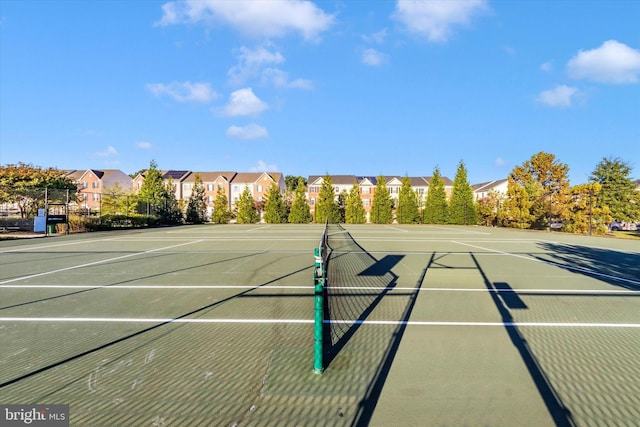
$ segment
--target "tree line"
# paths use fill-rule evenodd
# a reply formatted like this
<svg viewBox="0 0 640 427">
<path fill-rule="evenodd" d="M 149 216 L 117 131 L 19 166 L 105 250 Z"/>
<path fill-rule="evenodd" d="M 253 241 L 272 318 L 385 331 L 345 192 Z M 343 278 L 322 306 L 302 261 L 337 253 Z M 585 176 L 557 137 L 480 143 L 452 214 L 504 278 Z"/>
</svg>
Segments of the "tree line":
<svg viewBox="0 0 640 427">
<path fill-rule="evenodd" d="M 426 198 L 414 191 L 409 176 L 403 177 L 397 200 L 392 198 L 383 176 L 378 176 L 370 210 L 368 221 L 375 224 L 475 224 L 526 229 L 547 228 L 555 221 L 566 231 L 577 233 L 605 233 L 610 221 L 637 221 L 640 217 L 640 196 L 630 175 L 632 168 L 628 163 L 617 158 L 603 158 L 593 171 L 587 184 L 570 186 L 568 178 L 569 167 L 549 153 L 539 152 L 510 172 L 506 195 L 491 190 L 485 198 L 475 200 L 464 161 L 459 162 L 449 198 L 439 167 L 434 168 Z M 101 215 L 130 218 L 135 216 L 154 217 L 154 223 L 173 224 L 229 223 L 232 219 L 241 224 L 257 223 L 262 220 L 267 223 L 339 223 L 360 224 L 368 222 L 357 182 L 348 190 L 336 195 L 330 174 L 324 175 L 312 216 L 306 194 L 306 183 L 303 177 L 285 176 L 287 189 L 284 196 L 276 185 L 269 188 L 263 201 L 255 201 L 248 186 L 231 209 L 224 189 L 219 189 L 213 204 L 213 212 L 208 215 L 204 184 L 197 173 L 191 193 L 187 201 L 176 199 L 174 184 L 170 179 L 166 184 L 154 160 L 144 171 L 145 180 L 137 193 L 128 192 L 115 185 L 102 193 Z M 0 167 L 0 202 L 17 203 L 23 215 L 27 215 L 42 204 L 42 196 L 36 189 L 46 188 L 76 191 L 76 185 L 54 168 L 43 169 L 24 164 Z"/>
</svg>

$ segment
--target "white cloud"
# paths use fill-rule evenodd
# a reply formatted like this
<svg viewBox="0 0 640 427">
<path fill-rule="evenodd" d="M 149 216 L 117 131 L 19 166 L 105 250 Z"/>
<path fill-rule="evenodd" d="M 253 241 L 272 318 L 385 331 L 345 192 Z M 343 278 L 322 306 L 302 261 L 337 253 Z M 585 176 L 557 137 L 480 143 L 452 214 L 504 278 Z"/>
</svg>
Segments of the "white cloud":
<svg viewBox="0 0 640 427">
<path fill-rule="evenodd" d="M 227 74 L 232 85 L 239 85 L 244 83 L 248 80 L 255 77 L 260 74 L 262 67 L 282 63 L 286 60 L 280 52 L 267 49 L 270 46 L 261 46 L 253 50 L 243 46 L 239 49 L 238 60 L 238 64 L 230 69 Z"/>
<path fill-rule="evenodd" d="M 259 160 L 256 166 L 250 168 L 251 173 L 252 172 L 273 172 L 278 171 L 278 167 L 276 165 L 272 165 L 268 164 L 261 160 Z"/>
<path fill-rule="evenodd" d="M 254 116 L 259 114 L 263 111 L 268 108 L 268 104 L 267 104 L 261 100 L 253 93 L 252 88 L 244 88 L 232 92 L 230 96 L 229 101 L 222 111 L 223 115 L 232 117 L 239 116 Z"/>
<path fill-rule="evenodd" d="M 362 37 L 366 42 L 371 43 L 383 44 L 388 34 L 388 30 L 385 28 L 375 33 L 368 35 L 363 35 Z"/>
<path fill-rule="evenodd" d="M 422 1 L 416 0 L 398 0 L 393 17 L 405 25 L 408 30 L 419 35 L 424 36 L 431 42 L 446 42 L 451 35 L 453 26 L 468 24 L 472 17 L 483 11 L 488 9 L 487 0 L 469 0 L 463 1 L 441 0 Z"/>
<path fill-rule="evenodd" d="M 368 48 L 363 51 L 361 57 L 362 62 L 367 65 L 372 66 L 380 66 L 388 61 L 388 55 L 382 53 L 372 48 Z"/>
<path fill-rule="evenodd" d="M 610 40 L 605 42 L 598 48 L 585 51 L 581 51 L 568 62 L 567 67 L 567 71 L 572 78 L 579 79 L 586 79 L 602 83 L 622 84 L 629 83 L 636 83 L 640 74 L 640 51 L 632 48 L 615 40 Z"/>
<path fill-rule="evenodd" d="M 224 22 L 243 34 L 255 37 L 282 37 L 290 33 L 299 33 L 307 40 L 315 40 L 334 23 L 334 16 L 326 13 L 312 2 L 305 0 L 274 0 L 266 1 L 244 0 L 177 0 L 166 3 L 162 6 L 163 16 L 156 24 L 162 26 L 187 23 L 203 23 Z"/>
<path fill-rule="evenodd" d="M 306 89 L 308 90 L 313 89 L 313 84 L 311 81 L 304 79 L 289 80 L 289 74 L 278 68 L 268 68 L 262 71 L 261 82 L 264 85 L 272 85 L 279 88 L 287 88 Z"/>
<path fill-rule="evenodd" d="M 152 148 L 152 144 L 150 142 L 144 141 L 140 141 L 135 144 L 136 148 L 144 150 L 150 149 Z"/>
<path fill-rule="evenodd" d="M 101 157 L 107 157 L 116 156 L 118 153 L 116 149 L 112 146 L 108 146 L 105 151 L 95 152 L 96 156 Z"/>
<path fill-rule="evenodd" d="M 252 122 L 251 124 L 241 127 L 233 125 L 228 128 L 226 132 L 227 136 L 234 138 L 237 138 L 245 140 L 252 140 L 264 138 L 268 138 L 268 133 L 267 129 Z"/>
<path fill-rule="evenodd" d="M 574 98 L 579 92 L 577 88 L 571 87 L 564 85 L 560 85 L 553 89 L 543 91 L 537 96 L 538 101 L 548 106 L 555 107 L 570 107 Z"/>
<path fill-rule="evenodd" d="M 157 98 L 165 95 L 170 97 L 179 102 L 188 102 L 207 103 L 218 96 L 218 95 L 211 87 L 209 83 L 197 82 L 193 83 L 189 81 L 184 82 L 173 82 L 168 84 L 156 83 L 151 83 L 146 85 L 147 89 L 153 93 Z"/>
<path fill-rule="evenodd" d="M 540 65 L 540 70 L 544 72 L 550 72 L 553 70 L 553 66 L 551 62 L 546 62 Z"/>
<path fill-rule="evenodd" d="M 255 49 L 250 49 L 244 46 L 239 49 L 238 60 L 238 64 L 230 69 L 227 74 L 231 85 L 238 85 L 246 83 L 248 80 L 259 77 L 262 85 L 280 88 L 312 89 L 313 85 L 311 81 L 304 79 L 300 79 L 290 80 L 288 73 L 278 68 L 269 66 L 283 63 L 285 60 L 284 56 L 279 52 L 270 48 L 271 44 L 267 43 Z"/>
</svg>

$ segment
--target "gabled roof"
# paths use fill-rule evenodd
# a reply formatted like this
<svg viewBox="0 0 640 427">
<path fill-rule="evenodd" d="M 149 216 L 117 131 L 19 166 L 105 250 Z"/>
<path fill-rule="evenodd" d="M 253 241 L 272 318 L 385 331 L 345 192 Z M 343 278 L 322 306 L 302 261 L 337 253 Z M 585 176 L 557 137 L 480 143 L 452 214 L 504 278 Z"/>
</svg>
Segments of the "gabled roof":
<svg viewBox="0 0 640 427">
<path fill-rule="evenodd" d="M 399 186 L 401 185 L 402 179 L 401 177 L 397 176 L 385 176 L 386 185 Z"/>
<path fill-rule="evenodd" d="M 166 180 L 170 178 L 175 181 L 181 181 L 185 178 L 191 173 L 190 171 L 182 170 L 167 170 L 169 171 L 164 171 L 162 174 L 162 178 Z"/>
<path fill-rule="evenodd" d="M 471 185 L 472 188 L 474 192 L 488 191 L 498 186 L 503 184 L 509 180 L 506 179 L 500 179 L 502 180 L 497 180 Z"/>
<path fill-rule="evenodd" d="M 282 172 L 252 172 L 248 173 L 238 173 L 232 178 L 231 183 L 253 183 L 259 180 L 262 176 L 266 175 L 272 180 L 277 183 L 282 177 Z"/>
<path fill-rule="evenodd" d="M 331 179 L 333 185 L 346 185 L 351 186 L 355 183 L 359 181 L 355 175 L 329 175 Z M 309 176 L 307 181 L 308 185 L 319 185 L 323 180 L 326 175 L 320 176 Z"/>
<path fill-rule="evenodd" d="M 453 181 L 447 177 L 443 176 L 441 176 L 445 186 L 451 186 L 453 185 Z M 432 178 L 433 177 L 421 177 L 430 185 Z"/>
<path fill-rule="evenodd" d="M 68 178 L 74 181 L 75 181 L 79 180 L 86 171 L 84 170 L 64 170 L 62 175 L 63 177 Z"/>
<path fill-rule="evenodd" d="M 99 179 L 103 179 L 109 177 L 109 176 L 117 173 L 127 175 L 125 174 L 121 170 L 115 169 L 108 169 L 100 170 L 92 169 L 88 169 L 81 174 L 79 179 L 83 177 L 88 173 L 91 172 Z"/>
<path fill-rule="evenodd" d="M 364 181 L 368 181 L 369 184 L 375 186 L 377 183 L 377 178 L 372 176 L 359 176 L 355 178 L 357 178 L 359 185 L 363 185 Z"/>
<path fill-rule="evenodd" d="M 198 174 L 203 182 L 212 182 L 216 181 L 220 177 L 224 179 L 225 181 L 230 182 L 236 174 L 235 172 L 223 171 L 218 172 L 191 172 L 184 180 L 184 182 L 194 182 L 196 174 Z"/>
</svg>

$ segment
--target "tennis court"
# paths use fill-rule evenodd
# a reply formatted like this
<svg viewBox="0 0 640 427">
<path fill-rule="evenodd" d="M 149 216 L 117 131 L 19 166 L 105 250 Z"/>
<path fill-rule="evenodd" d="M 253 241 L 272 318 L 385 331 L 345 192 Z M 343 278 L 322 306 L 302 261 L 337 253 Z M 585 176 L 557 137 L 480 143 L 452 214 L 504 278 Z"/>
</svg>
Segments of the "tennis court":
<svg viewBox="0 0 640 427">
<path fill-rule="evenodd" d="M 42 239 L 0 242 L 0 403 L 41 404 L 70 404 L 71 425 L 111 426 L 256 425 L 493 426 L 636 425 L 640 423 L 640 246 L 637 241 L 475 227 L 423 226 L 330 225 L 324 373 L 313 373 L 314 251 L 323 228 L 319 225 L 208 225 L 53 237 Z"/>
</svg>

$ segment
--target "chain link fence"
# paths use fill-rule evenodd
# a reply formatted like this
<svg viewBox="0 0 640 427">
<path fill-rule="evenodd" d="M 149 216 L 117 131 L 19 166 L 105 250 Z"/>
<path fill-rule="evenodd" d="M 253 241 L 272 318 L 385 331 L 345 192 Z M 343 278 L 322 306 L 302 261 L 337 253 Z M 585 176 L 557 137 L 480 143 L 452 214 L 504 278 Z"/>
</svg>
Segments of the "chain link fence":
<svg viewBox="0 0 640 427">
<path fill-rule="evenodd" d="M 0 232 L 25 232 L 51 234 L 58 233 L 72 233 L 127 228 L 137 228 L 154 226 L 162 224 L 175 224 L 182 221 L 180 206 L 168 206 L 167 200 L 144 200 L 134 194 L 116 194 L 93 192 L 74 192 L 74 190 L 30 187 L 26 188 L 16 188 L 0 187 Z"/>
</svg>

